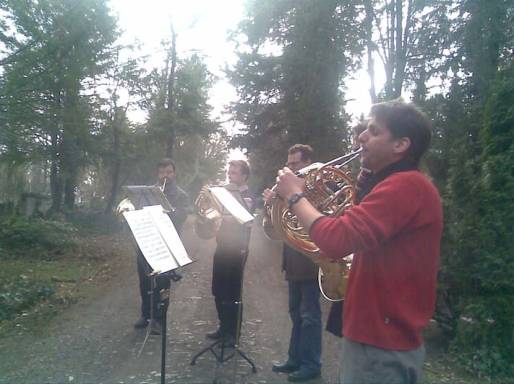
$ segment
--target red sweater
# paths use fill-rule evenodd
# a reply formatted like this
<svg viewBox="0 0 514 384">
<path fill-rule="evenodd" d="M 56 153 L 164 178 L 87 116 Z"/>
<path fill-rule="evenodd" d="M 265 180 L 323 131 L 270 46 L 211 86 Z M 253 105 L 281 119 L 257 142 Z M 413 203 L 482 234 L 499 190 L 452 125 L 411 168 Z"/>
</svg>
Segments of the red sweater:
<svg viewBox="0 0 514 384">
<path fill-rule="evenodd" d="M 376 185 L 360 204 L 347 210 L 343 216 L 336 218 L 325 217 L 317 220 L 311 228 L 310 236 L 325 256 L 335 259 L 354 253 L 344 306 L 343 319 L 343 335 L 351 340 L 389 350 L 412 350 L 422 345 L 421 331 L 433 314 L 436 295 L 436 284 L 442 227 L 442 209 L 439 194 L 430 181 L 418 171 L 397 172 Z"/>
</svg>

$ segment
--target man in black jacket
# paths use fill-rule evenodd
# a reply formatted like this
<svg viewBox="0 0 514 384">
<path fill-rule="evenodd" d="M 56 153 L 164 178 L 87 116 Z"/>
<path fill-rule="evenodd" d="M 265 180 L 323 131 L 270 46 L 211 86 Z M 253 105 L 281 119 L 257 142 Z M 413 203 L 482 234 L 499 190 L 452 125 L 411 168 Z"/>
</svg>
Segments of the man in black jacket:
<svg viewBox="0 0 514 384">
<path fill-rule="evenodd" d="M 160 300 L 160 290 L 170 288 L 170 279 L 174 274 L 173 272 L 160 275 L 156 278 L 156 284 L 152 296 L 151 281 L 149 274 L 152 271 L 138 246 L 137 251 L 137 265 L 139 280 L 140 293 L 142 302 L 141 307 L 141 316 L 138 321 L 134 324 L 134 328 L 145 328 L 149 323 L 149 319 L 153 318 L 151 334 L 160 334 L 161 326 L 161 313 L 158 308 Z M 189 198 L 184 190 L 177 186 L 175 179 L 175 165 L 172 159 L 164 158 L 158 164 L 158 177 L 159 185 L 164 187 L 163 193 L 175 211 L 168 213 L 176 229 L 179 234 L 190 210 L 190 203 Z M 163 304 L 166 312 L 170 300 L 166 299 Z"/>
<path fill-rule="evenodd" d="M 319 286 L 318 285 L 318 268 L 308 257 L 284 244 L 282 268 L 285 272 L 285 277 L 288 282 L 289 290 L 289 312 L 292 323 L 292 328 L 289 345 L 287 362 L 273 365 L 272 371 L 288 373 L 288 380 L 294 382 L 306 381 L 320 376 L 321 366 L 321 347 L 322 329 Z M 289 149 L 288 154 L 287 167 L 296 172 L 312 163 L 312 149 L 309 145 L 297 144 Z M 266 202 L 274 197 L 274 192 L 268 189 L 262 193 Z"/>
</svg>

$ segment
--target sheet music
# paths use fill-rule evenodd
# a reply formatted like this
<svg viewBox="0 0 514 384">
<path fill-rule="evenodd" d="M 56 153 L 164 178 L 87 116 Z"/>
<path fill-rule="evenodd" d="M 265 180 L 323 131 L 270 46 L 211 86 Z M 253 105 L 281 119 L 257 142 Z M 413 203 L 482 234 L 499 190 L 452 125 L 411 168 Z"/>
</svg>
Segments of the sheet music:
<svg viewBox="0 0 514 384">
<path fill-rule="evenodd" d="M 254 219 L 253 215 L 246 210 L 228 190 L 223 187 L 210 187 L 209 189 L 214 196 L 229 212 L 233 216 L 242 224 L 250 223 Z"/>
<path fill-rule="evenodd" d="M 134 211 L 126 211 L 123 214 L 131 230 L 138 245 L 146 260 L 154 271 L 165 272 L 175 269 L 179 266 L 169 249 L 158 228 L 155 224 L 151 214 L 148 210 L 136 210 Z"/>
<path fill-rule="evenodd" d="M 144 207 L 143 209 L 148 211 L 168 247 L 179 266 L 183 266 L 193 262 L 188 256 L 187 252 L 169 216 L 163 212 L 163 208 L 159 205 L 153 206 Z"/>
</svg>

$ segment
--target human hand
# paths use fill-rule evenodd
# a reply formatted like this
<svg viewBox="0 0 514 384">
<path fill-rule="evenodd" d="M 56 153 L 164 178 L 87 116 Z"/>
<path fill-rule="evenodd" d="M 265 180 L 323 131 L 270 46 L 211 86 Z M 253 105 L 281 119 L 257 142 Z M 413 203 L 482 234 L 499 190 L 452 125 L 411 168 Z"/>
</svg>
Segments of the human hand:
<svg viewBox="0 0 514 384">
<path fill-rule="evenodd" d="M 268 188 L 263 191 L 262 195 L 265 203 L 269 203 L 270 201 L 276 197 L 276 192 L 271 190 L 271 189 Z"/>
<path fill-rule="evenodd" d="M 253 202 L 252 198 L 246 197 L 243 198 L 243 199 L 245 203 L 247 208 L 251 211 L 253 207 Z"/>
<path fill-rule="evenodd" d="M 278 171 L 276 192 L 284 199 L 289 199 L 293 194 L 303 192 L 305 184 L 305 180 L 295 175 L 289 168 L 286 167 Z"/>
</svg>

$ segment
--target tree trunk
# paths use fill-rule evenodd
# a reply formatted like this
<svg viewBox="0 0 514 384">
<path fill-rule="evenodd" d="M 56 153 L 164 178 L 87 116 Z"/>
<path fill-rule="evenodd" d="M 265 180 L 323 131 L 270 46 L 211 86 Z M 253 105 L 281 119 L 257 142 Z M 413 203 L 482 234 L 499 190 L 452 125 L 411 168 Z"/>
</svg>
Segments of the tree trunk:
<svg viewBox="0 0 514 384">
<path fill-rule="evenodd" d="M 67 210 L 73 210 L 75 205 L 75 196 L 77 184 L 76 181 L 76 174 L 69 174 L 66 179 L 65 181 L 64 194 L 64 205 Z"/>
<path fill-rule="evenodd" d="M 50 176 L 50 184 L 51 190 L 52 204 L 50 208 L 51 213 L 58 212 L 61 210 L 62 198 L 62 183 L 61 176 L 59 170 L 59 161 L 60 163 L 59 154 L 59 142 L 57 133 L 52 133 L 51 138 L 51 148 L 52 154 Z"/>
<path fill-rule="evenodd" d="M 176 133 L 173 120 L 173 115 L 175 103 L 174 96 L 175 76 L 177 60 L 176 43 L 176 34 L 172 26 L 171 30 L 172 36 L 172 42 L 169 54 L 168 59 L 171 63 L 170 69 L 168 77 L 167 94 L 167 103 L 166 108 L 170 122 L 166 146 L 166 156 L 172 159 L 173 153 L 173 149 L 175 144 L 176 138 Z"/>
<path fill-rule="evenodd" d="M 77 117 L 78 113 L 78 86 L 69 88 L 65 93 L 64 106 L 64 119 L 62 141 L 62 154 L 60 167 L 64 183 L 64 204 L 66 209 L 73 210 L 75 203 L 75 196 L 77 184 L 77 177 L 79 168 L 81 149 L 78 137 L 81 123 Z"/>
<path fill-rule="evenodd" d="M 372 26 L 373 18 L 373 8 L 370 0 L 366 0 L 365 5 L 366 16 L 364 21 L 365 25 L 366 40 L 367 58 L 367 70 L 370 81 L 370 87 L 369 92 L 372 104 L 374 104 L 377 102 L 377 98 L 375 84 L 375 77 L 374 64 L 373 53 L 374 49 L 373 36 L 373 30 Z"/>
<path fill-rule="evenodd" d="M 61 164 L 60 165 L 64 186 L 64 205 L 67 210 L 71 210 L 74 208 L 75 200 L 75 195 L 77 183 L 78 163 L 76 156 L 78 156 L 78 147 L 74 141 L 75 139 L 69 131 L 69 126 L 68 129 L 64 132 L 63 139 Z"/>
<path fill-rule="evenodd" d="M 122 120 L 118 110 L 115 110 L 115 114 L 113 120 L 113 147 L 112 147 L 114 158 L 112 170 L 112 183 L 107 203 L 104 212 L 108 213 L 112 212 L 118 193 L 120 182 L 121 157 L 120 152 L 120 124 L 122 124 Z"/>
</svg>

